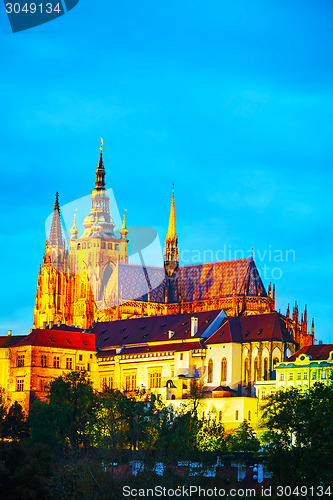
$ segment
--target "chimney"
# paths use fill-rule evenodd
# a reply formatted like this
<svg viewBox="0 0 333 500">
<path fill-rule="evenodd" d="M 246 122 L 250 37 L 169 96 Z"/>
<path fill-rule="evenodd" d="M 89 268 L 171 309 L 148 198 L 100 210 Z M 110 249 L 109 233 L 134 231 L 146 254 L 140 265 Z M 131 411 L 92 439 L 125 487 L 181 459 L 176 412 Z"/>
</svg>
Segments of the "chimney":
<svg viewBox="0 0 333 500">
<path fill-rule="evenodd" d="M 8 336 L 11 336 L 12 334 L 12 330 L 8 330 Z"/>
<path fill-rule="evenodd" d="M 171 330 L 169 330 L 168 333 L 168 338 L 170 339 L 174 336 L 175 332 Z"/>
<path fill-rule="evenodd" d="M 49 329 L 52 329 L 53 327 L 53 321 L 50 321 L 49 324 Z"/>
<path fill-rule="evenodd" d="M 198 318 L 196 317 L 191 317 L 191 337 L 195 336 L 195 335 L 198 331 Z"/>
</svg>

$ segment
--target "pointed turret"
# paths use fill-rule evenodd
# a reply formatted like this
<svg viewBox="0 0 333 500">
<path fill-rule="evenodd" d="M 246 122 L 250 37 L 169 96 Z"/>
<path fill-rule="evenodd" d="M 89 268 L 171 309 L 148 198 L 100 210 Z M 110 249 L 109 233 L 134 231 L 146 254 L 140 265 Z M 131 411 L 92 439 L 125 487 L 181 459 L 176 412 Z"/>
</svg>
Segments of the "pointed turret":
<svg viewBox="0 0 333 500">
<path fill-rule="evenodd" d="M 268 292 L 268 296 L 271 297 L 271 282 L 269 285 Z"/>
<path fill-rule="evenodd" d="M 122 239 L 126 239 L 128 233 L 128 229 L 126 227 L 126 213 L 127 209 L 125 209 L 123 217 L 123 222 L 122 227 L 119 231 L 121 235 Z"/>
<path fill-rule="evenodd" d="M 290 306 L 288 302 L 288 305 L 286 313 L 286 318 L 289 319 L 290 315 Z"/>
<path fill-rule="evenodd" d="M 79 231 L 79 230 L 76 225 L 76 213 L 74 213 L 74 217 L 72 229 L 71 227 L 70 231 L 71 235 L 71 239 L 77 239 Z"/>
<path fill-rule="evenodd" d="M 171 206 L 170 213 L 168 231 L 166 238 L 165 250 L 164 255 L 164 263 L 166 272 L 170 278 L 178 267 L 179 263 L 178 238 L 176 232 L 175 208 L 174 191 L 174 187 L 173 185 Z"/>
</svg>

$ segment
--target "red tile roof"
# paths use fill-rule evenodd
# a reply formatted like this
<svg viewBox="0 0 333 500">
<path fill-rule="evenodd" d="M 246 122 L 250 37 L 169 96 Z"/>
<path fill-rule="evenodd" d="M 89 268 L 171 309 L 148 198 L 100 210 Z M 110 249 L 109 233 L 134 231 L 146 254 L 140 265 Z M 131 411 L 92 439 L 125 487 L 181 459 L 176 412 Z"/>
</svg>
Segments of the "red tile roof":
<svg viewBox="0 0 333 500">
<path fill-rule="evenodd" d="M 289 332 L 288 332 L 284 323 L 280 316 L 276 311 L 271 313 L 261 314 L 257 315 L 243 316 L 236 318 L 226 318 L 219 329 L 209 338 L 205 342 L 206 345 L 213 344 L 234 342 L 239 343 L 244 342 L 268 340 L 274 340 L 278 341 L 296 343 Z"/>
<path fill-rule="evenodd" d="M 220 312 L 220 309 L 215 311 L 210 311 L 158 316 L 120 320 L 109 322 L 99 323 L 94 327 L 93 331 L 99 339 L 97 345 L 98 349 L 103 349 L 117 346 L 137 344 L 144 344 L 150 342 L 163 342 L 163 344 L 171 343 L 177 340 L 191 339 L 191 317 L 198 317 L 198 333 L 192 338 L 199 338 L 210 324 Z M 175 331 L 175 333 L 170 340 L 168 336 L 169 331 Z"/>
<path fill-rule="evenodd" d="M 56 329 L 36 329 L 31 333 L 15 345 L 15 347 L 20 347 L 29 345 L 34 346 L 48 347 L 72 349 L 86 350 L 90 351 L 95 350 L 95 335 L 91 333 L 86 333 L 79 331 L 68 331 Z"/>
<path fill-rule="evenodd" d="M 319 344 L 317 345 L 305 346 L 301 349 L 299 350 L 293 355 L 286 360 L 289 361 L 295 361 L 297 357 L 301 355 L 301 354 L 305 354 L 311 357 L 311 360 L 327 360 L 329 357 L 330 352 L 333 351 L 333 344 Z"/>
</svg>

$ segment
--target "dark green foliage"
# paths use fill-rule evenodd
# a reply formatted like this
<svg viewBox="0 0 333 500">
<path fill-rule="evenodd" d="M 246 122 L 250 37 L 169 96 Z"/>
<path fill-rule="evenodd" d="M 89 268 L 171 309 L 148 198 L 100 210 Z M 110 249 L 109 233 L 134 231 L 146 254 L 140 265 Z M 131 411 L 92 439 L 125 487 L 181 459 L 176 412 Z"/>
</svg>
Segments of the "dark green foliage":
<svg viewBox="0 0 333 500">
<path fill-rule="evenodd" d="M 2 433 L 3 437 L 15 440 L 27 438 L 29 436 L 28 427 L 25 415 L 21 405 L 16 401 L 9 409 L 3 421 L 2 428 Z"/>
<path fill-rule="evenodd" d="M 10 500 L 33 499 L 48 500 L 52 498 L 51 477 L 51 457 L 49 453 L 48 448 L 42 445 L 37 445 L 30 449 L 20 443 L 14 441 L 0 443 L 0 488 L 2 500 Z"/>
<path fill-rule="evenodd" d="M 234 432 L 234 433 L 228 436 L 227 445 L 229 452 L 257 452 L 260 448 L 260 443 L 255 434 L 251 426 L 246 419 L 240 425 Z"/>
<path fill-rule="evenodd" d="M 86 447 L 89 441 L 89 437 L 86 431 L 95 401 L 95 394 L 85 371 L 73 371 L 65 375 L 59 377 L 50 384 L 49 393 L 49 400 L 51 405 L 57 407 L 58 418 L 57 423 L 60 435 L 64 435 L 69 441 L 72 447 L 76 447 L 83 443 Z"/>
<path fill-rule="evenodd" d="M 28 420 L 31 432 L 31 439 L 32 443 L 42 443 L 49 446 L 52 449 L 64 443 L 66 438 L 67 422 L 65 413 L 61 412 L 61 407 L 54 403 L 50 404 L 36 400 L 31 406 Z"/>
<path fill-rule="evenodd" d="M 269 397 L 265 403 L 263 417 L 263 424 L 267 429 L 263 436 L 267 444 L 267 466 L 273 472 L 276 479 L 279 484 L 316 486 L 321 484 L 326 485 L 333 484 L 333 387 L 317 383 L 304 394 L 299 394 L 296 388 L 292 388 L 285 391 L 280 391 Z"/>
</svg>

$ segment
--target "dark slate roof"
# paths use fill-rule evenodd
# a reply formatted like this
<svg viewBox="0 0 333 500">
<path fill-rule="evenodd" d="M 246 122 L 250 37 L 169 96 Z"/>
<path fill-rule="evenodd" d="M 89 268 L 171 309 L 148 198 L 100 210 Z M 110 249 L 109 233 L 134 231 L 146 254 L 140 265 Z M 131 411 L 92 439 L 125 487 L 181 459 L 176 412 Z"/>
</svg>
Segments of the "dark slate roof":
<svg viewBox="0 0 333 500">
<path fill-rule="evenodd" d="M 86 333 L 79 331 L 75 332 L 72 330 L 67 331 L 63 330 L 49 329 L 35 329 L 28 335 L 15 345 L 15 347 L 32 346 L 50 347 L 71 349 L 90 350 L 88 351 L 95 350 L 95 335 L 90 333 Z"/>
<path fill-rule="evenodd" d="M 181 352 L 188 351 L 196 349 L 201 349 L 203 348 L 200 342 L 200 339 L 197 339 L 197 342 L 189 342 L 175 343 L 170 340 L 170 343 L 168 343 L 157 345 L 131 346 L 126 346 L 121 350 L 120 354 L 125 356 L 132 355 L 152 353 Z M 117 350 L 113 349 L 100 350 L 97 356 L 100 358 L 108 357 L 112 357 L 116 355 L 116 351 Z"/>
<path fill-rule="evenodd" d="M 317 344 L 319 345 L 315 345 L 305 346 L 299 350 L 293 355 L 286 360 L 289 361 L 295 361 L 297 357 L 303 354 L 310 356 L 311 360 L 327 360 L 329 357 L 330 352 L 333 351 L 333 344 Z"/>
<path fill-rule="evenodd" d="M 181 288 L 182 298 L 183 301 L 192 301 L 195 288 L 195 300 L 205 300 L 208 291 L 208 297 L 231 297 L 235 286 L 235 295 L 243 295 L 246 289 L 247 295 L 254 296 L 258 296 L 258 289 L 260 284 L 261 295 L 265 297 L 267 296 L 265 289 L 259 275 L 258 271 L 252 258 L 239 260 L 219 262 L 194 266 L 180 267 L 178 276 Z"/>
<path fill-rule="evenodd" d="M 19 335 L 15 336 L 11 335 L 7 335 L 5 336 L 0 336 L 0 348 L 7 348 L 11 347 L 15 345 L 26 336 L 22 335 Z"/>
<path fill-rule="evenodd" d="M 165 299 L 166 280 L 166 276 L 164 268 L 135 265 L 119 264 L 119 287 L 118 294 L 122 294 L 122 298 L 126 300 L 133 300 L 148 301 L 148 291 L 150 287 L 150 300 L 153 302 L 157 302 L 164 303 Z"/>
<path fill-rule="evenodd" d="M 74 332 L 79 332 L 83 331 L 83 329 L 75 326 L 68 326 L 65 324 L 62 324 L 58 325 L 53 325 L 52 329 L 55 330 L 62 330 Z"/>
<path fill-rule="evenodd" d="M 191 339 L 191 316 L 198 317 L 198 331 L 194 338 L 200 338 L 206 329 L 221 311 L 210 311 L 147 317 L 129 319 L 98 323 L 94 326 L 93 331 L 99 339 L 97 346 L 100 349 L 132 344 L 145 344 L 149 342 L 161 342 L 165 343 L 172 342 L 179 340 Z M 167 334 L 170 330 L 176 332 L 170 340 Z"/>
<path fill-rule="evenodd" d="M 179 298 L 177 294 L 178 288 L 181 300 L 185 302 L 192 302 L 194 295 L 196 300 L 204 300 L 208 297 L 231 297 L 235 289 L 235 295 L 243 295 L 246 290 L 247 296 L 258 296 L 260 287 L 261 296 L 268 297 L 254 262 L 251 258 L 239 260 L 219 262 L 182 267 L 178 268 L 178 273 L 172 285 L 168 289 L 169 302 L 178 302 Z M 148 291 L 150 288 L 150 301 L 164 303 L 166 294 L 167 280 L 164 268 L 125 264 L 119 264 L 118 271 L 118 294 L 125 300 L 148 301 Z M 113 275 L 112 280 L 117 279 Z"/>
<path fill-rule="evenodd" d="M 254 341 L 273 340 L 285 342 L 296 343 L 287 329 L 279 313 L 275 312 L 270 313 L 256 315 L 244 316 L 236 318 L 226 318 L 219 329 L 210 337 L 205 342 L 206 345 L 222 343 L 236 342 L 237 343 Z"/>
<path fill-rule="evenodd" d="M 234 392 L 236 393 L 237 391 L 233 389 L 232 389 L 228 386 L 219 386 L 214 389 L 212 389 L 212 392 L 219 391 L 217 392 L 225 391 L 230 392 Z"/>
</svg>

